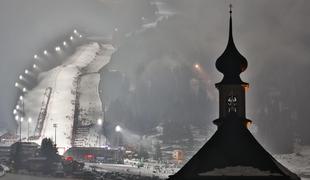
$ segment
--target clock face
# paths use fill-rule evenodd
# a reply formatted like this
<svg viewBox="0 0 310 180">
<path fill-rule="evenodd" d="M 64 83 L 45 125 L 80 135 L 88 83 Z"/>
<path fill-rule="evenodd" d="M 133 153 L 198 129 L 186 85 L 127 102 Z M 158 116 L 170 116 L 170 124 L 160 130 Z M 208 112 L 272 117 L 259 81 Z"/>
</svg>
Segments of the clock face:
<svg viewBox="0 0 310 180">
<path fill-rule="evenodd" d="M 235 96 L 230 96 L 227 98 L 227 102 L 228 106 L 233 106 L 231 105 L 237 104 L 237 97 Z"/>
<path fill-rule="evenodd" d="M 232 96 L 230 96 L 227 98 L 228 112 L 236 112 L 237 110 L 237 105 L 238 101 L 236 96 L 230 95 Z"/>
</svg>

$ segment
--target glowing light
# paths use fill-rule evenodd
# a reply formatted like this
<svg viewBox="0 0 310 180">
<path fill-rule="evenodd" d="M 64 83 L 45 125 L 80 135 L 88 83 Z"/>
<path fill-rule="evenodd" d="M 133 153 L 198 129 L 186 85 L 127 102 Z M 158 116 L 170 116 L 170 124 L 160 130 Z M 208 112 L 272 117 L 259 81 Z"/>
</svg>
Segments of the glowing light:
<svg viewBox="0 0 310 180">
<path fill-rule="evenodd" d="M 21 90 L 24 92 L 28 91 L 27 90 L 25 87 Z"/>
<path fill-rule="evenodd" d="M 122 129 L 118 124 L 115 128 L 116 133 L 117 132 L 121 132 L 122 130 Z"/>
<path fill-rule="evenodd" d="M 17 115 L 17 110 L 15 108 L 13 111 L 14 116 L 16 113 Z"/>
<path fill-rule="evenodd" d="M 73 157 L 69 156 L 64 159 L 67 161 L 73 161 Z"/>
<path fill-rule="evenodd" d="M 76 34 L 77 34 L 77 30 L 75 28 L 73 32 Z"/>
<path fill-rule="evenodd" d="M 47 55 L 48 54 L 47 50 L 44 50 L 43 54 L 44 52 L 44 55 Z"/>
<path fill-rule="evenodd" d="M 18 105 L 16 105 L 16 109 L 19 110 L 20 108 L 20 106 Z"/>
<path fill-rule="evenodd" d="M 16 122 L 17 121 L 19 120 L 19 116 L 17 114 L 15 117 Z"/>
<path fill-rule="evenodd" d="M 38 67 L 37 66 L 36 64 L 33 64 L 33 67 L 34 69 Z"/>
<path fill-rule="evenodd" d="M 245 90 L 245 92 L 248 92 L 249 88 L 249 85 L 243 85 L 243 86 Z"/>
<path fill-rule="evenodd" d="M 97 122 L 98 125 L 102 125 L 103 122 L 102 119 L 98 119 Z"/>
<path fill-rule="evenodd" d="M 118 30 L 118 28 L 115 28 L 114 31 L 117 32 Z"/>
<path fill-rule="evenodd" d="M 32 118 L 30 116 L 28 119 L 29 124 L 30 123 L 32 122 Z"/>
<path fill-rule="evenodd" d="M 25 72 L 25 74 L 29 74 L 29 70 L 26 69 Z"/>
<path fill-rule="evenodd" d="M 248 122 L 247 121 L 246 126 L 248 129 L 251 127 L 252 123 L 253 122 Z"/>
<path fill-rule="evenodd" d="M 18 98 L 22 101 L 23 100 L 23 96 L 21 96 Z"/>
<path fill-rule="evenodd" d="M 15 86 L 16 87 L 20 86 L 19 85 L 16 81 Z"/>
<path fill-rule="evenodd" d="M 20 74 L 19 79 L 22 80 L 23 78 L 22 74 L 21 76 Z"/>
<path fill-rule="evenodd" d="M 82 38 L 82 35 L 79 35 L 79 38 Z"/>
<path fill-rule="evenodd" d="M 92 154 L 86 154 L 85 156 L 84 154 L 84 159 L 90 160 L 94 158 L 94 155 Z"/>
<path fill-rule="evenodd" d="M 59 52 L 61 49 L 58 45 L 56 48 L 55 46 L 55 51 Z"/>
<path fill-rule="evenodd" d="M 200 69 L 200 65 L 197 63 L 193 65 L 195 66 L 194 67 L 199 70 Z"/>
<path fill-rule="evenodd" d="M 36 53 L 34 56 L 34 59 L 38 59 L 38 55 Z"/>
<path fill-rule="evenodd" d="M 66 46 L 67 44 L 66 40 L 65 42 L 64 40 L 63 45 Z"/>
<path fill-rule="evenodd" d="M 70 40 L 72 41 L 74 39 L 73 36 L 70 36 Z"/>
<path fill-rule="evenodd" d="M 22 118 L 21 116 L 20 121 L 23 122 L 24 120 L 23 116 Z"/>
</svg>

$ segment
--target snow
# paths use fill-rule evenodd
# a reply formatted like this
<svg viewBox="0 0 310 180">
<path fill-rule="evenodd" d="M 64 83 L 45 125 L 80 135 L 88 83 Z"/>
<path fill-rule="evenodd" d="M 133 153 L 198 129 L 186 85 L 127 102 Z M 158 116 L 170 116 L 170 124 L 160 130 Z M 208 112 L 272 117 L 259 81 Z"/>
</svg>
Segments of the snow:
<svg viewBox="0 0 310 180">
<path fill-rule="evenodd" d="M 26 116 L 25 118 L 30 117 L 32 118 L 32 122 L 28 124 L 30 137 L 33 135 L 44 97 L 44 93 L 47 87 L 51 87 L 52 89 L 49 103 L 48 103 L 46 116 L 40 138 L 32 141 L 39 143 L 46 137 L 55 139 L 53 124 L 57 124 L 57 146 L 63 149 L 71 148 L 74 119 L 74 113 L 76 106 L 76 102 L 79 102 L 80 108 L 84 109 L 89 114 L 86 116 L 81 115 L 78 120 L 82 119 L 89 123 L 96 123 L 97 119 L 103 116 L 102 111 L 102 103 L 99 97 L 99 93 L 98 89 L 100 78 L 99 70 L 109 62 L 114 50 L 113 46 L 108 44 L 99 44 L 94 42 L 78 47 L 75 53 L 66 60 L 60 65 L 46 72 L 40 73 L 38 77 L 39 82 L 37 86 L 25 94 L 24 100 Z M 94 128 L 87 133 L 90 136 L 85 141 L 91 142 L 92 145 L 96 144 L 98 140 L 98 129 Z M 27 135 L 27 126 L 22 123 L 22 135 L 25 139 Z"/>
<path fill-rule="evenodd" d="M 57 131 L 57 135 L 63 138 L 58 138 L 57 145 L 61 147 L 69 148 L 71 144 L 73 125 L 74 120 L 73 117 L 75 108 L 75 104 L 76 94 L 72 93 L 72 91 L 76 91 L 77 85 L 78 77 L 81 73 L 80 69 L 87 66 L 94 58 L 96 53 L 99 49 L 99 45 L 97 43 L 93 43 L 80 47 L 78 50 L 68 61 L 64 63 L 64 65 L 57 67 L 60 69 L 57 74 L 54 75 L 55 79 L 52 85 L 52 93 L 50 102 L 48 106 L 47 116 L 43 127 L 41 139 L 45 137 L 51 137 L 55 138 L 54 135 L 53 124 L 58 124 Z"/>
<path fill-rule="evenodd" d="M 269 171 L 263 171 L 253 167 L 245 166 L 234 166 L 232 167 L 227 167 L 219 169 L 215 168 L 214 170 L 202 173 L 199 173 L 199 176 L 238 176 L 281 176 L 281 174 L 276 173 L 272 173 Z"/>
<path fill-rule="evenodd" d="M 96 120 L 103 117 L 101 101 L 100 100 L 98 89 L 98 85 L 100 80 L 100 74 L 96 73 L 97 74 L 87 74 L 81 77 L 80 88 L 80 95 L 79 99 L 80 103 L 80 115 L 79 119 L 80 119 L 82 125 L 89 125 L 93 123 L 96 123 Z"/>
<path fill-rule="evenodd" d="M 293 172 L 300 176 L 302 179 L 303 180 L 310 180 L 310 146 L 298 146 L 295 150 L 295 152 L 291 154 L 283 154 L 275 155 L 274 157 L 282 164 Z"/>
<path fill-rule="evenodd" d="M 86 70 L 85 74 L 86 73 L 92 73 L 99 72 L 100 69 L 104 66 L 109 63 L 112 55 L 115 51 L 114 47 L 112 45 L 108 44 L 101 44 L 101 51 L 99 51 L 95 59 L 85 68 Z"/>
<path fill-rule="evenodd" d="M 147 167 L 141 167 L 139 168 L 136 166 L 125 164 L 107 164 L 89 163 L 85 163 L 85 167 L 83 167 L 87 169 L 91 169 L 95 168 L 97 171 L 108 172 L 117 172 L 127 174 L 132 174 L 137 175 L 146 176 L 150 177 L 157 176 L 163 179 L 167 179 L 169 174 L 173 172 L 172 171 L 168 174 L 163 172 L 159 172 L 158 169 L 155 168 L 155 166 L 151 167 L 152 166 L 145 168 Z M 175 172 L 174 170 L 173 173 Z"/>
<path fill-rule="evenodd" d="M 156 28 L 160 22 L 161 22 L 176 14 L 176 12 L 172 9 L 169 7 L 168 7 L 166 2 L 162 0 L 156 0 L 152 2 L 151 3 L 157 7 L 157 12 L 155 12 L 157 16 L 157 17 L 154 21 L 150 22 L 144 22 L 141 27 L 141 28 L 135 31 L 125 34 L 125 37 L 130 37 L 134 35 L 137 35 L 146 31 L 146 30 Z M 143 20 L 146 21 L 146 19 Z"/>
<path fill-rule="evenodd" d="M 99 132 L 100 128 L 97 124 L 97 119 L 104 119 L 102 109 L 102 102 L 99 95 L 99 88 L 100 76 L 99 72 L 101 68 L 110 62 L 111 56 L 115 49 L 110 45 L 106 44 L 101 46 L 102 50 L 96 53 L 96 58 L 86 67 L 82 69 L 83 73 L 80 78 L 80 82 L 78 86 L 79 102 L 79 108 L 80 112 L 79 117 L 79 123 L 77 129 L 76 139 L 74 143 L 77 146 L 90 147 L 99 146 L 106 141 L 105 138 L 99 137 L 100 133 Z"/>
</svg>

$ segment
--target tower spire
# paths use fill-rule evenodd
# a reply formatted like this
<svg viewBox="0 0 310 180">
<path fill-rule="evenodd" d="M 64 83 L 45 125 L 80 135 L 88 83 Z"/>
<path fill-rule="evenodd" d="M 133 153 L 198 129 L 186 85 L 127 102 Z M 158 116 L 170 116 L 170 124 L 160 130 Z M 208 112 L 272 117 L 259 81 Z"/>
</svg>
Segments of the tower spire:
<svg viewBox="0 0 310 180">
<path fill-rule="evenodd" d="M 229 33 L 228 42 L 225 50 L 221 56 L 217 59 L 216 63 L 216 67 L 220 72 L 224 74 L 223 80 L 219 83 L 217 84 L 248 84 L 241 80 L 239 75 L 247 68 L 247 61 L 239 52 L 236 47 L 233 39 L 232 24 L 232 4 L 230 4 L 229 7 L 229 15 L 230 13 L 229 22 Z"/>
<path fill-rule="evenodd" d="M 245 91 L 248 86 L 248 83 L 242 81 L 240 77 L 240 73 L 242 73 L 247 67 L 247 61 L 239 52 L 235 45 L 233 40 L 232 23 L 232 6 L 230 3 L 229 8 L 229 33 L 228 42 L 226 48 L 220 57 L 216 60 L 216 68 L 224 75 L 222 81 L 216 84 L 216 86 L 219 91 L 220 96 L 219 105 L 220 115 L 219 119 L 215 120 L 214 123 L 219 126 L 223 123 L 223 119 L 232 113 L 236 113 L 238 116 L 243 118 L 244 125 L 248 125 L 251 121 L 246 119 L 245 102 Z"/>
<path fill-rule="evenodd" d="M 229 4 L 229 12 L 230 16 L 229 29 L 229 42 L 231 45 L 231 42 L 233 46 L 234 44 L 233 40 L 232 27 L 232 4 Z"/>
</svg>

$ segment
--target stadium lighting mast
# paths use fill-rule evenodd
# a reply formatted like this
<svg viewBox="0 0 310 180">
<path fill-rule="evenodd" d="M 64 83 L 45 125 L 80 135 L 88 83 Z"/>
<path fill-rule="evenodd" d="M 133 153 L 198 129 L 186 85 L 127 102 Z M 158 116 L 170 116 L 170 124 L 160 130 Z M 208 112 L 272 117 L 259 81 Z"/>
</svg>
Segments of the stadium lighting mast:
<svg viewBox="0 0 310 180">
<path fill-rule="evenodd" d="M 24 112 L 24 97 L 21 95 L 19 98 L 19 99 L 21 102 L 22 109 L 21 112 L 21 116 L 19 120 L 20 125 L 19 129 L 20 131 L 20 135 L 19 133 L 20 137 L 20 143 L 22 140 L 22 121 L 23 123 L 25 113 Z"/>
<path fill-rule="evenodd" d="M 115 128 L 115 132 L 117 133 L 117 145 L 119 148 L 120 144 L 120 134 L 122 130 L 121 126 L 119 125 L 118 124 Z"/>
<path fill-rule="evenodd" d="M 29 126 L 32 121 L 32 119 L 33 118 L 29 117 L 27 123 L 28 127 L 27 125 L 27 139 L 29 142 Z"/>
<path fill-rule="evenodd" d="M 122 128 L 120 125 L 118 125 L 115 127 L 115 131 L 117 134 L 117 148 L 118 148 L 116 156 L 117 156 L 117 162 L 119 160 L 120 156 L 120 140 L 121 136 L 120 138 L 121 134 Z"/>
<path fill-rule="evenodd" d="M 56 146 L 57 146 L 56 142 L 57 138 L 56 140 L 57 128 L 57 123 L 54 123 L 53 126 L 55 130 L 54 132 L 55 134 L 54 133 L 55 139 L 55 143 L 54 141 L 55 145 Z"/>
<path fill-rule="evenodd" d="M 97 121 L 97 125 L 98 125 L 100 129 L 99 132 L 99 141 L 98 139 L 99 143 L 98 141 L 99 148 L 101 145 L 101 129 L 103 122 L 103 121 L 100 117 Z"/>
<path fill-rule="evenodd" d="M 57 52 L 61 51 L 61 50 L 60 46 L 56 46 L 58 47 L 55 47 L 55 51 Z"/>
</svg>

